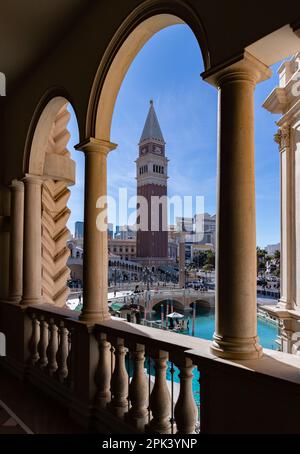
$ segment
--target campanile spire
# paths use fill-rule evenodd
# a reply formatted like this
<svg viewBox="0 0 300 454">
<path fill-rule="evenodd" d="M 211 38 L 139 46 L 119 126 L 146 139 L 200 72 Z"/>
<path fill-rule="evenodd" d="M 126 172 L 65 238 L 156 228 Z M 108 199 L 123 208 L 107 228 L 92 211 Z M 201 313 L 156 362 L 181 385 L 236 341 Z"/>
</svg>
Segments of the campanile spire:
<svg viewBox="0 0 300 454">
<path fill-rule="evenodd" d="M 137 197 L 142 196 L 147 202 L 147 213 L 143 213 L 147 218 L 148 230 L 137 230 L 137 259 L 141 262 L 156 264 L 167 261 L 168 257 L 168 237 L 167 214 L 167 203 L 166 199 L 167 191 L 167 180 L 168 160 L 165 155 L 165 142 L 154 107 L 153 100 L 150 100 L 150 106 L 139 143 L 139 156 L 136 161 L 137 177 Z M 142 227 L 146 224 L 140 219 L 143 214 L 140 209 L 141 205 L 139 204 L 137 224 Z M 160 207 L 156 210 L 153 205 L 162 197 Z"/>
</svg>

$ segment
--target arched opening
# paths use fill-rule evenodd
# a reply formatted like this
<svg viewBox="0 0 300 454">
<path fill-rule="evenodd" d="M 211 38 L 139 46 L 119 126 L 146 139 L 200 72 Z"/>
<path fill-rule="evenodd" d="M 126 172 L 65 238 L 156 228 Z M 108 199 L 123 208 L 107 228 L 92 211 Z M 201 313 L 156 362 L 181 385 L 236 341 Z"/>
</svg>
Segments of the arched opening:
<svg viewBox="0 0 300 454">
<path fill-rule="evenodd" d="M 49 100 L 43 109 L 33 130 L 31 143 L 27 147 L 27 163 L 25 160 L 25 175 L 32 179 L 39 179 L 41 187 L 41 206 L 35 208 L 41 211 L 41 301 L 61 307 L 65 307 L 69 292 L 68 282 L 70 277 L 70 270 L 68 266 L 70 251 L 74 254 L 73 245 L 67 245 L 70 238 L 70 233 L 68 226 L 70 211 L 68 204 L 70 193 L 69 187 L 75 184 L 75 163 L 71 157 L 71 153 L 67 147 L 71 136 L 68 130 L 68 125 L 71 117 L 74 113 L 68 100 L 60 95 Z M 25 194 L 26 192 L 26 176 L 25 178 Z M 27 208 L 25 204 L 25 213 Z"/>
<path fill-rule="evenodd" d="M 126 74 L 129 67 L 135 57 L 148 40 L 158 31 L 170 25 L 182 24 L 183 21 L 176 16 L 165 14 L 158 14 L 142 21 L 125 35 L 124 40 L 117 34 L 99 68 L 99 72 L 95 80 L 89 107 L 86 130 L 87 136 L 97 140 L 99 146 L 109 149 L 115 148 L 111 143 L 111 138 L 112 116 L 114 111 L 116 99 L 123 79 Z M 254 57 L 251 53 L 250 47 L 245 54 L 245 58 L 241 60 L 242 64 L 248 65 L 246 71 L 253 72 L 253 78 L 258 81 L 259 79 L 264 80 L 270 76 L 268 66 L 261 62 L 256 54 L 257 49 L 253 49 Z M 254 339 L 256 330 L 255 321 L 255 287 L 251 283 L 251 292 L 246 292 L 251 300 L 251 305 L 248 305 L 249 314 L 244 316 L 245 320 L 249 316 L 251 319 L 251 327 L 248 338 L 250 350 L 253 347 L 251 339 Z M 149 168 L 153 168 L 153 172 L 161 175 L 165 174 L 166 167 L 154 163 L 152 167 L 142 166 L 138 175 L 142 175 L 146 174 Z M 254 210 L 251 210 L 251 246 L 246 246 L 251 250 L 250 254 L 255 253 L 255 248 L 252 247 L 255 242 L 255 228 L 252 228 L 255 222 Z M 251 182 L 246 184 L 252 203 L 254 193 L 254 185 L 252 185 L 254 175 L 251 174 Z M 248 263 L 252 278 L 250 283 L 254 282 L 253 277 L 255 274 L 254 260 L 249 260 Z M 253 151 L 252 142 L 252 125 L 249 135 L 249 148 L 251 148 L 251 160 Z M 234 284 L 237 289 L 237 294 L 240 299 L 243 294 L 235 280 Z M 254 167 L 248 160 L 244 168 L 250 166 L 252 170 Z M 210 69 L 206 59 L 204 58 L 205 66 L 205 70 Z M 241 199 L 243 210 L 246 205 L 246 201 Z M 233 64 L 235 72 L 239 66 L 240 62 L 235 67 Z M 256 346 L 252 354 L 257 355 Z M 249 102 L 247 109 L 253 109 Z M 206 71 L 206 77 L 209 78 L 209 71 Z M 249 64 L 254 66 L 249 71 Z M 238 225 L 241 219 L 236 219 Z M 237 337 L 237 339 L 241 338 L 240 333 Z M 230 244 L 234 243 L 232 237 Z M 229 296 L 230 291 L 225 290 Z M 164 167 L 164 172 L 159 171 Z M 229 198 L 234 198 L 230 193 Z M 248 90 L 252 90 L 249 84 Z M 246 245 L 245 235 L 243 239 Z M 238 254 L 241 262 L 241 254 Z M 226 314 L 224 310 L 224 318 L 226 318 Z M 233 274 L 232 271 L 230 278 L 232 278 Z M 199 28 L 203 33 L 203 28 Z M 242 152 L 239 148 L 238 153 Z M 227 173 L 231 174 L 230 169 Z M 228 228 L 226 225 L 224 231 Z M 247 178 L 245 175 L 245 182 Z M 186 250 L 184 254 L 186 257 Z M 231 139 L 234 140 L 232 135 Z M 232 309 L 234 313 L 234 307 Z"/>
<path fill-rule="evenodd" d="M 87 137 L 91 136 L 101 140 L 110 141 L 111 126 L 115 103 L 123 80 L 131 64 L 144 45 L 158 32 L 163 29 L 176 24 L 189 24 L 194 31 L 200 47 L 205 65 L 205 69 L 209 69 L 209 52 L 206 40 L 206 35 L 200 19 L 186 6 L 182 5 L 181 17 L 168 12 L 159 14 L 157 11 L 144 11 L 142 15 L 151 16 L 147 18 L 129 16 L 112 41 L 103 60 L 99 66 L 92 90 L 89 106 L 86 129 Z"/>
<path fill-rule="evenodd" d="M 196 59 L 198 63 L 197 69 L 194 68 L 194 78 L 200 85 L 199 74 L 203 69 L 201 54 L 199 50 L 199 42 L 202 47 L 206 69 L 208 65 L 208 52 L 205 46 L 205 35 L 200 22 L 194 27 L 199 33 L 197 37 L 180 17 L 169 14 L 157 14 L 140 22 L 125 39 L 119 35 L 119 41 L 123 40 L 123 44 L 117 49 L 108 49 L 112 52 L 111 61 L 106 54 L 106 61 L 101 62 L 92 92 L 87 122 L 87 138 L 90 134 L 96 139 L 108 143 L 113 140 L 119 143 L 119 150 L 108 155 L 108 183 L 110 187 L 112 174 L 109 169 L 114 167 L 114 174 L 121 183 L 123 178 L 122 174 L 127 171 L 122 140 L 122 134 L 111 133 L 113 116 L 119 105 L 115 105 L 118 93 L 121 97 L 120 88 L 125 76 L 128 77 L 128 68 L 136 65 L 136 60 L 141 54 L 140 50 L 153 38 L 159 39 L 158 35 L 164 31 L 182 27 L 192 36 L 193 44 L 193 52 L 197 54 Z M 136 259 L 136 246 L 128 243 L 134 239 L 127 237 L 128 244 L 122 244 L 122 248 L 108 245 L 108 250 L 113 251 L 123 259 L 127 260 Z M 166 165 L 160 164 L 155 167 L 157 176 L 166 176 Z M 141 111 L 147 106 L 150 96 L 146 95 L 145 104 L 139 106 Z M 136 134 L 132 135 L 132 141 L 137 142 L 141 131 Z M 123 126 L 129 128 L 131 124 L 130 120 Z M 214 92 L 212 88 L 207 85 L 207 91 Z M 185 94 L 184 93 L 178 102 L 178 106 Z M 146 164 L 145 171 L 151 169 Z M 184 166 L 184 157 L 180 162 Z M 131 104 L 133 110 L 137 107 Z M 134 161 L 134 154 L 130 160 Z M 115 37 L 114 43 L 118 42 Z M 131 175 L 134 167 L 132 165 Z M 179 175 L 180 170 L 176 169 Z M 105 74 L 104 79 L 103 70 Z"/>
<path fill-rule="evenodd" d="M 167 308 L 168 305 L 168 313 L 170 313 L 173 308 L 173 312 L 177 312 L 181 314 L 184 312 L 184 305 L 182 302 L 175 299 L 169 300 L 171 299 L 165 299 L 154 303 L 151 310 L 155 311 L 157 317 L 160 317 L 162 308 L 163 306 L 163 311 L 166 316 Z"/>
<path fill-rule="evenodd" d="M 191 310 L 195 307 L 196 311 L 196 314 L 199 310 L 202 313 L 209 313 L 214 312 L 214 303 L 212 299 L 205 299 L 207 300 L 201 299 L 199 299 L 189 304 L 189 306 Z"/>
</svg>

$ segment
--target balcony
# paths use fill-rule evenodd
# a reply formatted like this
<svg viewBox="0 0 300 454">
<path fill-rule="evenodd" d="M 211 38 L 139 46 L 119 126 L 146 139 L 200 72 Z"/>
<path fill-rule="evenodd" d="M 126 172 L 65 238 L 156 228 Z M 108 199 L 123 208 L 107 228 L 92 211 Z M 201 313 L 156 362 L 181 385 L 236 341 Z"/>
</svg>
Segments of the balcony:
<svg viewBox="0 0 300 454">
<path fill-rule="evenodd" d="M 59 424 L 36 424 L 24 410 L 29 403 L 35 409 L 34 414 L 39 415 L 39 403 L 43 401 L 50 415 L 58 411 L 64 421 L 64 432 L 137 433 L 179 434 L 208 433 L 299 433 L 297 417 L 300 400 L 300 364 L 296 356 L 264 349 L 263 358 L 255 360 L 232 361 L 216 357 L 210 351 L 210 341 L 129 323 L 119 319 L 113 319 L 89 325 L 79 320 L 75 313 L 44 304 L 29 306 L 25 309 L 14 303 L 2 301 L 0 307 L 1 330 L 6 336 L 7 356 L 1 358 L 2 382 L 1 400 L 24 422 L 28 430 L 37 433 L 60 433 Z M 20 394 L 20 399 L 13 398 L 13 393 L 17 396 L 20 389 L 31 389 Z M 276 418 L 277 414 L 284 414 L 285 418 Z M 9 379 L 11 372 L 16 378 Z M 44 416 L 44 423 L 49 416 Z"/>
</svg>

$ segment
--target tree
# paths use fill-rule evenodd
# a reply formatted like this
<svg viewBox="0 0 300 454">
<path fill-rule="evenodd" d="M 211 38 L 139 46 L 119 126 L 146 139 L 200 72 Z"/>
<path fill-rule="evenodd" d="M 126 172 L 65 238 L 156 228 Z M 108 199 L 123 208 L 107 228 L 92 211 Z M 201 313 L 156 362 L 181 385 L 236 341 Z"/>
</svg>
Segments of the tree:
<svg viewBox="0 0 300 454">
<path fill-rule="evenodd" d="M 214 266 L 210 264 L 207 264 L 203 266 L 203 271 L 208 272 L 209 272 L 213 271 L 214 267 Z"/>
<path fill-rule="evenodd" d="M 207 265 L 211 265 L 214 269 L 215 263 L 215 253 L 213 251 L 209 250 L 208 252 L 207 250 L 206 263 Z"/>
<path fill-rule="evenodd" d="M 274 253 L 274 257 L 276 260 L 280 260 L 280 251 L 278 250 L 277 249 Z"/>
<path fill-rule="evenodd" d="M 198 268 L 202 268 L 205 265 L 206 261 L 206 253 L 202 251 L 200 251 L 194 256 L 193 260 L 196 265 Z"/>
</svg>

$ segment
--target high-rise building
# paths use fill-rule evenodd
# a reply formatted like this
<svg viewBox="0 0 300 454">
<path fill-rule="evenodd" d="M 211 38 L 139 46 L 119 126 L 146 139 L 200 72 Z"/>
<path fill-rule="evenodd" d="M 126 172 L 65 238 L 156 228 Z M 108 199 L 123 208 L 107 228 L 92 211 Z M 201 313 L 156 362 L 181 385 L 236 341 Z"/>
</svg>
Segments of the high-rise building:
<svg viewBox="0 0 300 454">
<path fill-rule="evenodd" d="M 139 155 L 136 161 L 137 181 L 137 196 L 143 196 L 143 200 L 147 202 L 147 206 L 138 200 L 138 209 L 137 222 L 139 230 L 137 232 L 137 260 L 142 261 L 156 263 L 163 262 L 168 259 L 168 237 L 167 204 L 166 198 L 160 200 L 160 198 L 167 195 L 167 170 L 168 160 L 165 154 L 165 142 L 154 108 L 153 102 L 151 99 L 149 110 L 139 144 Z"/>
<path fill-rule="evenodd" d="M 216 231 L 216 215 L 211 215 L 208 213 L 201 213 L 194 216 L 194 231 L 195 233 L 193 241 L 204 244 L 213 244 L 215 247 Z"/>
<path fill-rule="evenodd" d="M 136 230 L 132 226 L 126 225 L 122 225 L 124 226 L 117 226 L 116 231 L 114 238 L 123 240 L 136 239 Z"/>
<path fill-rule="evenodd" d="M 84 229 L 84 222 L 82 221 L 76 221 L 75 224 L 75 239 L 83 239 Z"/>
<path fill-rule="evenodd" d="M 107 225 L 108 239 L 112 239 L 113 237 L 114 231 L 113 233 L 114 228 L 114 225 L 112 223 L 108 223 Z"/>
</svg>

